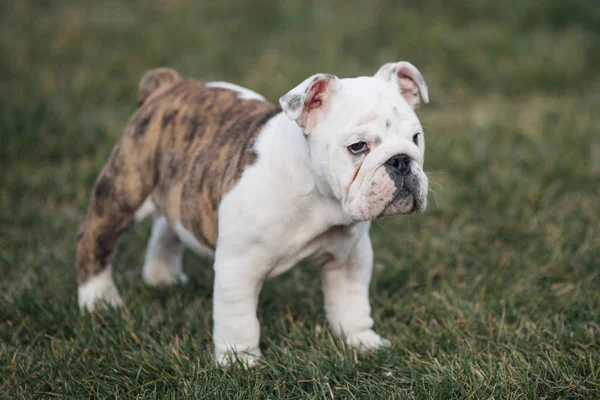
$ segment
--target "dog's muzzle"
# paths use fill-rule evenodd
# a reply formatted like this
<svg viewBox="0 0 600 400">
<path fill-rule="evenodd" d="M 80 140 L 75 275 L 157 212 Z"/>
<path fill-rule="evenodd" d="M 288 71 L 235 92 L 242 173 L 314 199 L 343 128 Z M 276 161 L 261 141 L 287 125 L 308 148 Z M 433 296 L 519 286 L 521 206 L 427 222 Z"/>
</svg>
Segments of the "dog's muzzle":
<svg viewBox="0 0 600 400">
<path fill-rule="evenodd" d="M 398 140 L 379 146 L 367 155 L 358 170 L 353 181 L 347 186 L 346 195 L 343 201 L 344 212 L 355 221 L 371 220 L 380 217 L 401 214 L 406 214 L 423 211 L 426 207 L 426 197 L 428 189 L 428 179 L 422 168 L 422 156 L 417 147 L 411 142 Z"/>
<path fill-rule="evenodd" d="M 406 214 L 423 211 L 425 207 L 419 175 L 413 166 L 411 158 L 406 154 L 395 155 L 387 160 L 384 166 L 390 179 L 394 182 L 396 189 L 390 202 L 385 208 L 380 216 L 384 216 L 398 214 Z"/>
</svg>

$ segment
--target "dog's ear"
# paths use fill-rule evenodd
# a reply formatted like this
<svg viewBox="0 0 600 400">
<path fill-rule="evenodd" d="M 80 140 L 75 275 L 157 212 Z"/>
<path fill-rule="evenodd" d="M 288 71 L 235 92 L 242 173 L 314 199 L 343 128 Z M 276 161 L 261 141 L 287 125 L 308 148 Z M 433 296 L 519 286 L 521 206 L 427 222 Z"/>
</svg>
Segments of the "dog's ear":
<svg viewBox="0 0 600 400">
<path fill-rule="evenodd" d="M 384 64 L 373 77 L 395 84 L 408 104 L 415 110 L 420 107 L 420 96 L 426 104 L 429 102 L 427 86 L 423 77 L 417 68 L 409 62 L 401 61 L 400 62 Z"/>
<path fill-rule="evenodd" d="M 336 76 L 328 74 L 317 74 L 308 78 L 286 94 L 280 98 L 279 102 L 285 114 L 308 132 L 315 123 L 321 113 L 324 111 L 331 96 L 335 91 L 339 81 Z"/>
</svg>

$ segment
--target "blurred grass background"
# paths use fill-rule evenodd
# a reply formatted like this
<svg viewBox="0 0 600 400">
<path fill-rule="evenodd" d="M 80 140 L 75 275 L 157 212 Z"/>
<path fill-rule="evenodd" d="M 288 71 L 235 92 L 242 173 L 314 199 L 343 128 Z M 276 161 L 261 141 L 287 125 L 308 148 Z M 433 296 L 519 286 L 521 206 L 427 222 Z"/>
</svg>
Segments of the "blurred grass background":
<svg viewBox="0 0 600 400">
<path fill-rule="evenodd" d="M 600 4 L 595 1 L 386 1 L 214 1 L 168 0 L 146 1 L 0 1 L 0 398 L 92 397 L 225 398 L 599 398 L 600 371 Z M 128 307 L 125 312 L 82 317 L 77 313 L 74 263 L 75 231 L 83 219 L 92 184 L 135 106 L 137 80 L 147 69 L 163 65 L 200 79 L 232 81 L 260 92 L 273 101 L 316 71 L 345 76 L 372 75 L 384 62 L 407 60 L 418 66 L 428 82 L 432 103 L 419 111 L 427 139 L 426 165 L 434 191 L 426 214 L 375 221 L 372 231 L 376 262 L 371 294 L 377 330 L 393 342 L 392 351 L 360 355 L 330 337 L 322 310 L 318 271 L 300 267 L 268 283 L 261 298 L 262 343 L 265 365 L 252 371 L 218 369 L 211 363 L 211 262 L 186 253 L 185 266 L 194 282 L 182 289 L 150 290 L 139 279 L 149 223 L 126 233 L 114 263 L 117 281 Z"/>
</svg>

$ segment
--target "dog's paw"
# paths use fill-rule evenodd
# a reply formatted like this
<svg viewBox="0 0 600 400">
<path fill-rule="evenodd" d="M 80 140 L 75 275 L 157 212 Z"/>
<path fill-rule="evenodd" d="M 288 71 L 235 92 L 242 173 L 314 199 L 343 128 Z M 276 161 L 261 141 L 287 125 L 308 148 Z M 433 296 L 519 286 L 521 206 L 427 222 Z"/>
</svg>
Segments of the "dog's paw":
<svg viewBox="0 0 600 400">
<path fill-rule="evenodd" d="M 86 282 L 78 287 L 78 302 L 81 311 L 92 311 L 100 307 L 107 307 L 119 308 L 125 305 L 112 278 L 110 269 L 107 269 L 98 275 L 91 278 Z"/>
<path fill-rule="evenodd" d="M 351 346 L 363 350 L 367 351 L 382 348 L 391 348 L 391 343 L 388 339 L 383 338 L 372 330 L 369 329 L 364 331 L 352 333 L 347 335 L 345 339 L 346 343 Z"/>
<path fill-rule="evenodd" d="M 244 351 L 235 351 L 216 352 L 215 357 L 216 361 L 221 367 L 228 368 L 234 365 L 238 364 L 245 368 L 250 368 L 258 365 L 260 361 L 261 355 L 261 351 L 257 348 Z"/>
<path fill-rule="evenodd" d="M 178 284 L 185 284 L 190 280 L 184 272 L 175 272 L 167 266 L 161 265 L 145 265 L 143 268 L 142 277 L 144 281 L 148 286 L 155 287 L 161 287 L 172 286 Z"/>
</svg>

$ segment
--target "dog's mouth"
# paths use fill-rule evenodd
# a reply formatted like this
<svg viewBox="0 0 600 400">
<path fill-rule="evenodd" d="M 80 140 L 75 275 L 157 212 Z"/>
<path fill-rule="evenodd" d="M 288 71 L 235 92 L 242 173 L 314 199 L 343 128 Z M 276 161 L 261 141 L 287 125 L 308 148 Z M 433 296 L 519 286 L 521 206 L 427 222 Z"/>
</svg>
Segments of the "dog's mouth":
<svg viewBox="0 0 600 400">
<path fill-rule="evenodd" d="M 412 190 L 406 188 L 402 188 L 395 194 L 393 199 L 391 203 L 399 203 L 416 205 L 415 197 L 413 194 Z"/>
<path fill-rule="evenodd" d="M 417 177 L 411 175 L 406 177 L 400 177 L 395 180 L 397 190 L 396 191 L 382 212 L 378 217 L 400 214 L 410 214 L 424 211 L 424 201 L 419 195 L 419 182 Z"/>
<path fill-rule="evenodd" d="M 406 188 L 399 189 L 397 192 L 385 207 L 381 214 L 377 218 L 393 215 L 402 214 L 411 214 L 419 211 L 419 201 L 417 200 L 417 196 L 414 195 L 412 191 Z"/>
<path fill-rule="evenodd" d="M 390 173 L 388 168 L 378 168 L 364 172 L 364 166 L 359 165 L 354 172 L 351 183 L 347 187 L 347 194 L 343 200 L 343 204 L 346 214 L 353 220 L 357 221 L 370 220 L 392 215 L 422 212 L 426 206 L 426 201 L 423 197 L 423 193 L 427 186 L 427 180 L 415 172 L 406 174 Z"/>
</svg>

